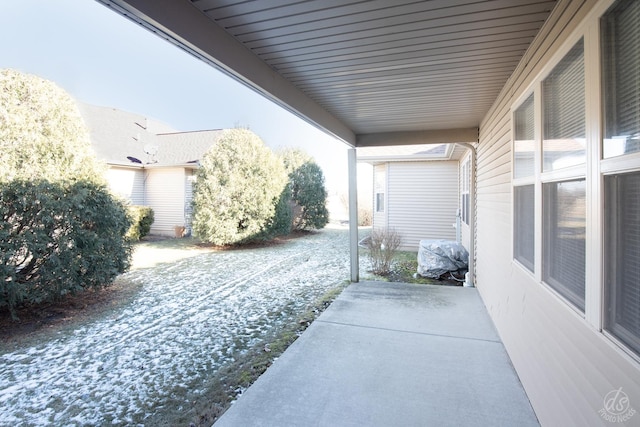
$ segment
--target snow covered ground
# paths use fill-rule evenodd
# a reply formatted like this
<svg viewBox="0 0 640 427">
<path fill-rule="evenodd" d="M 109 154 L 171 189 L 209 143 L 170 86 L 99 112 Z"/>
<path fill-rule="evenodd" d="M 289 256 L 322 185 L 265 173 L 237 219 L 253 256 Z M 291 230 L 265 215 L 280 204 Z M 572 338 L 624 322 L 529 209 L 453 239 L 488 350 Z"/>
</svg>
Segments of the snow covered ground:
<svg viewBox="0 0 640 427">
<path fill-rule="evenodd" d="M 348 230 L 336 228 L 267 248 L 214 252 L 203 251 L 192 257 L 129 272 L 118 279 L 142 284 L 142 289 L 133 302 L 103 318 L 70 331 L 60 332 L 47 341 L 10 351 L 0 350 L 0 425 L 22 426 L 33 425 L 143 425 L 146 419 L 163 406 L 175 404 L 175 397 L 187 390 L 192 397 L 202 393 L 204 379 L 246 349 L 257 343 L 273 329 L 293 320 L 310 302 L 349 278 Z"/>
</svg>

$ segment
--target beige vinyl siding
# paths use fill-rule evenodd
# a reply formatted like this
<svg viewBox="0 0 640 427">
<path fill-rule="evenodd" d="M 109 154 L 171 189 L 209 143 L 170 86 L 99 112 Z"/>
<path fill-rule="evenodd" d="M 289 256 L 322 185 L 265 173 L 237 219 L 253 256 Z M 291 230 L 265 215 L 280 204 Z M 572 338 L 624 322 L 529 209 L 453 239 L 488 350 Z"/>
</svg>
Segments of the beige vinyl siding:
<svg viewBox="0 0 640 427">
<path fill-rule="evenodd" d="M 629 397 L 631 406 L 636 410 L 640 410 L 640 364 L 621 350 L 531 274 L 512 260 L 511 109 L 516 100 L 526 95 L 529 86 L 597 2 L 591 1 L 560 1 L 549 19 L 481 124 L 477 175 L 477 269 L 476 284 L 542 425 L 583 426 L 607 425 L 597 412 L 604 407 L 603 400 L 606 394 L 621 387 Z M 640 414 L 636 414 L 627 425 L 639 425 Z"/>
<path fill-rule="evenodd" d="M 112 192 L 128 201 L 134 205 L 144 205 L 145 201 L 145 178 L 144 171 L 140 169 L 111 166 L 107 172 L 107 179 Z"/>
<path fill-rule="evenodd" d="M 151 228 L 151 234 L 175 236 L 174 227 L 185 225 L 185 170 L 182 168 L 156 168 L 147 170 L 147 205 L 151 207 L 154 211 L 155 220 Z"/>
<path fill-rule="evenodd" d="M 429 162 L 394 162 L 388 164 L 387 185 L 388 213 L 388 227 L 396 230 L 402 236 L 402 245 L 401 249 L 417 251 L 420 239 L 436 239 L 455 240 L 456 236 L 454 225 L 456 212 L 458 205 L 458 161 L 431 161 Z"/>
</svg>

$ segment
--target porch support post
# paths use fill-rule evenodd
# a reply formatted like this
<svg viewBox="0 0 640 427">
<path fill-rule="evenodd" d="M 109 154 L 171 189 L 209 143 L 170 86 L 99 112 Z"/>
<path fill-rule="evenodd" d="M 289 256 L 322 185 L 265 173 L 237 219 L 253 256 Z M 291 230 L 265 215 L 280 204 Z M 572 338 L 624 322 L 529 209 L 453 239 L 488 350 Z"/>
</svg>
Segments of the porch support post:
<svg viewBox="0 0 640 427">
<path fill-rule="evenodd" d="M 357 172 L 356 149 L 351 147 L 348 151 L 348 163 L 349 185 L 349 229 L 350 251 L 350 274 L 351 282 L 359 282 L 359 268 L 358 233 L 358 218 L 357 195 Z"/>
</svg>

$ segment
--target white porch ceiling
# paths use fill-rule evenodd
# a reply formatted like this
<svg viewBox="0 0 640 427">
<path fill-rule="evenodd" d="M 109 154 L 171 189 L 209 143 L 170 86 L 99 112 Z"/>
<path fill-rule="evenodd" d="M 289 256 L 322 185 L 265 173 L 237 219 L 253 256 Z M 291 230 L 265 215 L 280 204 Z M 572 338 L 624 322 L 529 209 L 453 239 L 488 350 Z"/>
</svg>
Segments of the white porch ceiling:
<svg viewBox="0 0 640 427">
<path fill-rule="evenodd" d="M 131 18 L 252 87 L 283 106 L 353 146 L 438 142 L 472 142 L 477 140 L 477 128 L 554 6 L 556 1 L 524 0 L 368 0 L 328 0 L 306 1 L 280 0 L 97 0 Z"/>
</svg>

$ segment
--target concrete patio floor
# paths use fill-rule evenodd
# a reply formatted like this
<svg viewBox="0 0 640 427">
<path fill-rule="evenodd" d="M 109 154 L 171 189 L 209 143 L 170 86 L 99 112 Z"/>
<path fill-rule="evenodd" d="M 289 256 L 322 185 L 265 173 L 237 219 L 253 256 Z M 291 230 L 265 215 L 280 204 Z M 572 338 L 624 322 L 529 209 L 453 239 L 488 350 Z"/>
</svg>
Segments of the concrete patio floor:
<svg viewBox="0 0 640 427">
<path fill-rule="evenodd" d="M 451 287 L 375 282 L 351 284 L 304 333 L 232 406 L 214 426 L 516 426 L 539 426 L 538 421 L 502 344 L 475 288 Z"/>
</svg>

